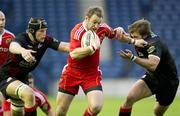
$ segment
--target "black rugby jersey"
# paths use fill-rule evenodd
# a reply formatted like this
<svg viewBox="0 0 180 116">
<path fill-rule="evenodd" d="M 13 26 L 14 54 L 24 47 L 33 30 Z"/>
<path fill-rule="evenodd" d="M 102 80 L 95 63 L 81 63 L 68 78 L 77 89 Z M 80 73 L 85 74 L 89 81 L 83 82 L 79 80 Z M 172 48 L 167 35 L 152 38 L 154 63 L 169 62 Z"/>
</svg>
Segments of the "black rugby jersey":
<svg viewBox="0 0 180 116">
<path fill-rule="evenodd" d="M 144 40 L 148 42 L 148 46 L 147 46 L 143 48 L 135 47 L 135 49 L 137 53 L 138 56 L 142 58 L 148 58 L 148 55 L 152 54 L 158 56 L 160 59 L 160 61 L 155 71 L 151 72 L 147 72 L 153 79 L 153 77 L 165 83 L 170 83 L 167 81 L 174 80 L 178 80 L 178 76 L 175 62 L 170 53 L 167 46 L 164 42 L 160 40 L 159 36 L 155 35 L 156 34 L 151 34 Z"/>
<path fill-rule="evenodd" d="M 5 63 L 4 64 L 1 68 L 0 73 L 0 80 L 10 77 L 14 77 L 22 81 L 23 80 L 25 79 L 26 75 L 30 72 L 35 69 L 35 68 L 39 63 L 47 48 L 51 48 L 55 50 L 57 50 L 60 43 L 59 41 L 51 37 L 47 36 L 45 38 L 44 42 L 38 43 L 36 43 L 36 44 L 31 41 L 27 33 L 22 33 L 17 36 L 16 37 L 14 41 L 19 43 L 22 47 L 26 49 L 30 49 L 36 51 L 36 53 L 32 53 L 33 56 L 35 57 L 36 61 L 31 63 L 26 61 L 22 58 L 21 54 L 14 54 L 12 59 L 8 58 L 7 58 Z M 9 54 L 11 54 L 10 52 Z"/>
</svg>

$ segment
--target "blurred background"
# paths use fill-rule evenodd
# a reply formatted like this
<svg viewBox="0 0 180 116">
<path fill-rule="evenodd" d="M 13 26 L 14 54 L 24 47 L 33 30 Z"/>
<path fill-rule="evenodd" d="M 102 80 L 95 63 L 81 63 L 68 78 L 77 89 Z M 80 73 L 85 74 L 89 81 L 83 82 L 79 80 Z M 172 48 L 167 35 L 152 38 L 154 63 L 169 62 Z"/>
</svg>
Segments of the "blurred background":
<svg viewBox="0 0 180 116">
<path fill-rule="evenodd" d="M 113 28 L 121 26 L 127 31 L 127 26 L 136 20 L 143 18 L 148 19 L 151 23 L 153 32 L 160 36 L 164 40 L 166 41 L 176 62 L 179 75 L 180 73 L 180 47 L 179 49 L 180 41 L 180 1 L 178 0 L 135 0 L 0 0 L 0 9 L 5 13 L 6 17 L 6 28 L 15 34 L 15 35 L 21 32 L 25 32 L 27 28 L 27 24 L 31 16 L 32 17 L 44 17 L 48 23 L 48 34 L 56 38 L 61 41 L 69 42 L 69 37 L 70 31 L 74 26 L 77 23 L 83 20 L 84 13 L 88 7 L 93 5 L 100 6 L 104 7 L 104 21 L 108 24 Z M 105 94 L 113 95 L 120 94 L 125 94 L 134 81 L 140 78 L 144 74 L 144 70 L 137 65 L 131 62 L 126 61 L 119 57 L 116 53 L 119 50 L 127 48 L 129 49 L 133 49 L 132 45 L 123 44 L 117 41 L 110 41 L 106 39 L 103 44 L 101 51 L 101 62 L 100 67 L 103 73 L 103 82 Z M 64 53 L 59 53 L 55 51 L 49 49 L 44 56 L 40 64 L 33 73 L 35 77 L 35 83 L 38 88 L 47 94 L 54 95 L 58 89 L 57 84 L 59 80 L 60 75 L 64 65 L 65 65 L 68 54 Z M 119 92 L 113 90 L 117 89 Z"/>
</svg>

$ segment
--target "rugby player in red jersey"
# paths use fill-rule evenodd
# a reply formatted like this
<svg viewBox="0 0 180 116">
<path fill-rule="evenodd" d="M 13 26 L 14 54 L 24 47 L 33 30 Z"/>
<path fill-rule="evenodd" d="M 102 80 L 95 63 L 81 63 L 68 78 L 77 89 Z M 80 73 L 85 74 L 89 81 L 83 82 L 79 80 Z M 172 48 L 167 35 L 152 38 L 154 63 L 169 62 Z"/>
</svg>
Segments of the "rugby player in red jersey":
<svg viewBox="0 0 180 116">
<path fill-rule="evenodd" d="M 98 114 L 102 108 L 103 104 L 103 95 L 101 81 L 101 72 L 99 68 L 100 45 L 105 37 L 109 38 L 110 39 L 115 38 L 123 42 L 125 42 L 129 43 L 129 42 L 133 43 L 134 41 L 128 36 L 122 35 L 125 33 L 122 28 L 117 28 L 114 30 L 105 23 L 102 23 L 103 16 L 102 9 L 99 7 L 91 7 L 93 8 L 89 8 L 85 16 L 85 20 L 82 22 L 78 24 L 71 30 L 70 39 L 70 53 L 67 61 L 67 65 L 63 69 L 59 84 L 59 90 L 57 96 L 57 104 L 56 115 L 59 116 L 65 116 L 67 113 L 69 107 L 74 97 L 78 92 L 80 86 L 82 88 L 87 97 L 88 102 L 88 106 L 85 111 L 83 115 L 86 116 L 94 116 Z M 82 35 L 89 30 L 96 32 L 97 36 L 98 36 L 99 42 L 95 42 L 86 47 L 82 47 L 81 45 Z M 136 42 L 136 44 L 142 44 L 147 43 L 144 41 L 140 41 L 142 42 Z"/>
<path fill-rule="evenodd" d="M 1 10 L 0 12 L 0 70 L 1 68 L 1 67 L 5 61 L 6 57 L 7 57 L 7 53 L 9 49 L 10 42 L 14 39 L 14 34 L 9 31 L 5 29 L 5 24 L 6 20 L 5 15 Z M 0 116 L 3 116 L 3 110 L 1 104 L 4 99 L 3 95 L 0 93 Z"/>
</svg>

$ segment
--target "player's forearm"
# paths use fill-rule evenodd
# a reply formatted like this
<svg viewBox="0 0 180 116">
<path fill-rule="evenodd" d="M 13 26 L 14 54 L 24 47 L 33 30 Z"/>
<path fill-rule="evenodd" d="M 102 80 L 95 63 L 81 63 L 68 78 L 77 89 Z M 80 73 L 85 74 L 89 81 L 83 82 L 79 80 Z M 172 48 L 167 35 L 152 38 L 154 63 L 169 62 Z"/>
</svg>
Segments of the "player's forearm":
<svg viewBox="0 0 180 116">
<path fill-rule="evenodd" d="M 155 71 L 159 63 L 159 60 L 157 58 L 151 57 L 146 59 L 144 58 L 136 57 L 136 59 L 134 61 L 135 63 L 141 66 L 149 71 Z"/>
<path fill-rule="evenodd" d="M 21 54 L 22 52 L 22 51 L 26 50 L 22 47 L 21 46 L 21 45 L 16 42 L 11 42 L 10 46 L 9 47 L 10 52 L 14 54 Z"/>
<path fill-rule="evenodd" d="M 117 39 L 120 41 L 120 42 L 134 44 L 135 42 L 134 38 L 133 40 L 129 35 L 125 35 L 125 34 L 120 38 Z"/>
<path fill-rule="evenodd" d="M 67 42 L 62 42 L 59 44 L 58 51 L 65 52 L 69 52 L 69 43 Z"/>
<path fill-rule="evenodd" d="M 75 49 L 71 52 L 70 53 L 71 58 L 74 59 L 81 59 L 94 53 L 93 52 L 89 47 L 84 47 L 82 48 L 77 48 Z"/>
</svg>

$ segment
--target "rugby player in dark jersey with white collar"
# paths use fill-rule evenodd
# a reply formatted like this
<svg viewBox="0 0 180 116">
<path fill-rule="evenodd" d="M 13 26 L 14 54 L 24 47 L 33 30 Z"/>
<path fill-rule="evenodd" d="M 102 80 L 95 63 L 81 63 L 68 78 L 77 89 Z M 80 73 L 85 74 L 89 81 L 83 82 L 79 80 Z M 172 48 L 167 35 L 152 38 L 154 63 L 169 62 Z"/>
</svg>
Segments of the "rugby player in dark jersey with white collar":
<svg viewBox="0 0 180 116">
<path fill-rule="evenodd" d="M 25 108 L 25 116 L 36 116 L 35 96 L 33 91 L 32 88 L 27 85 L 25 81 L 28 74 L 30 72 L 34 70 L 40 61 L 45 52 L 47 48 L 51 48 L 62 52 L 68 52 L 69 48 L 69 43 L 64 42 L 60 42 L 57 40 L 53 38 L 46 35 L 47 29 L 47 24 L 45 20 L 41 18 L 31 18 L 28 24 L 28 28 L 27 33 L 22 33 L 17 36 L 13 42 L 11 42 L 9 49 L 11 53 L 9 54 L 13 54 L 13 58 L 7 58 L 0 71 L 0 89 L 3 94 L 5 97 L 10 99 L 12 104 L 11 107 L 13 111 L 12 112 L 13 116 L 17 116 L 24 115 L 24 106 Z"/>
<path fill-rule="evenodd" d="M 176 67 L 175 62 L 170 53 L 166 44 L 162 41 L 160 37 L 152 33 L 150 25 L 150 22 L 144 19 L 142 19 L 135 22 L 128 27 L 128 30 L 133 39 L 143 39 L 148 42 L 149 45 L 143 48 L 141 48 L 135 47 L 135 48 L 137 52 L 138 56 L 133 55 L 131 51 L 129 50 L 120 51 L 119 54 L 122 58 L 127 59 L 129 59 L 147 70 L 145 74 L 141 79 L 136 82 L 130 90 L 123 105 L 122 105 L 120 109 L 119 116 L 130 116 L 133 104 L 138 101 L 142 99 L 150 96 L 155 95 L 156 99 L 157 102 L 155 103 L 154 110 L 154 115 L 157 116 L 162 116 L 168 108 L 169 106 L 173 101 L 175 97 L 179 83 L 179 81 Z"/>
</svg>

